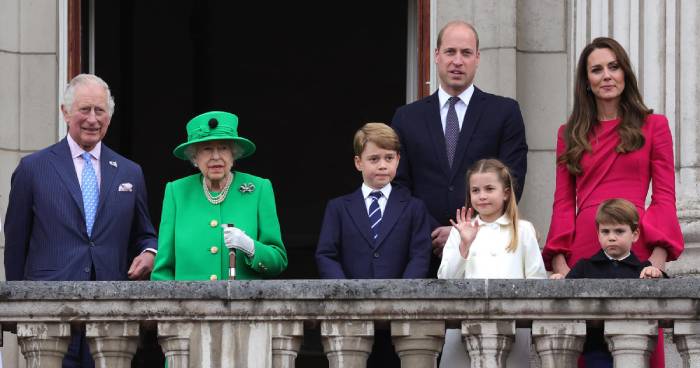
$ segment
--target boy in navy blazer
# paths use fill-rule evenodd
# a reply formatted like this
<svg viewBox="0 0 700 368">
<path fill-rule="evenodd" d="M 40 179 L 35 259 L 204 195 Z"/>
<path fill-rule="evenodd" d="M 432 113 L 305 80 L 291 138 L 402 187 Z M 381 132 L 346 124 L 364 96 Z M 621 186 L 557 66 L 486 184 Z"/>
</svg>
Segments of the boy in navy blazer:
<svg viewBox="0 0 700 368">
<path fill-rule="evenodd" d="M 398 137 L 392 128 L 382 123 L 367 123 L 354 136 L 355 166 L 362 173 L 363 183 L 355 192 L 330 200 L 325 212 L 316 253 L 316 260 L 321 277 L 327 279 L 355 279 L 426 278 L 429 266 L 431 246 L 430 231 L 426 208 L 422 201 L 412 197 L 405 187 L 391 184 L 398 166 L 400 145 Z"/>
<path fill-rule="evenodd" d="M 400 145 L 398 136 L 392 128 L 382 123 L 368 123 L 356 132 L 354 139 L 355 167 L 362 173 L 363 185 L 352 193 L 330 200 L 326 208 L 316 253 L 316 260 L 321 277 L 327 279 L 354 279 L 425 278 L 428 273 L 431 254 L 431 240 L 427 211 L 422 201 L 412 197 L 405 187 L 391 184 L 398 166 Z M 393 349 L 389 330 L 376 328 L 373 349 L 367 361 L 367 367 L 391 368 L 400 366 L 400 362 Z"/>
</svg>

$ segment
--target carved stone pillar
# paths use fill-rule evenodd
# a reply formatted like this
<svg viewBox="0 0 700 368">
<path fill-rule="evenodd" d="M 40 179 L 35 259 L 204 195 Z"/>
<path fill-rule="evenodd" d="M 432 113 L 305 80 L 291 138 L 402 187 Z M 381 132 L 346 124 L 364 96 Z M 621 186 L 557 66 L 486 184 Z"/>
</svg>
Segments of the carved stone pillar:
<svg viewBox="0 0 700 368">
<path fill-rule="evenodd" d="M 674 341 L 683 361 L 683 368 L 700 367 L 700 321 L 676 321 L 674 324 Z"/>
<path fill-rule="evenodd" d="M 394 348 L 400 359 L 402 367 L 437 367 L 437 358 L 442 348 L 444 341 L 445 329 L 445 325 L 444 321 L 391 321 L 391 331 Z"/>
<path fill-rule="evenodd" d="M 280 321 L 271 323 L 272 368 L 294 368 L 296 358 L 302 342 L 304 333 L 303 321 Z"/>
<path fill-rule="evenodd" d="M 542 368 L 572 367 L 576 367 L 578 358 L 583 349 L 586 332 L 586 325 L 585 321 L 574 320 L 570 321 L 533 321 L 532 328 L 532 335 L 536 350 L 541 360 L 541 364 Z"/>
<path fill-rule="evenodd" d="M 515 321 L 510 321 L 486 320 L 482 321 L 474 320 L 462 321 L 462 335 L 465 336 L 465 343 L 471 362 L 471 368 L 490 368 L 505 367 L 507 358 L 514 340 L 515 330 Z"/>
<path fill-rule="evenodd" d="M 323 321 L 321 324 L 321 332 L 323 347 L 329 361 L 329 368 L 361 368 L 366 367 L 367 358 L 371 352 L 374 338 L 374 326 L 372 321 Z"/>
<path fill-rule="evenodd" d="M 17 329 L 18 343 L 25 358 L 28 367 L 55 368 L 61 368 L 64 356 L 68 349 L 71 333 L 70 325 L 66 323 L 17 323 Z"/>
<path fill-rule="evenodd" d="M 86 335 L 91 353 L 95 361 L 95 368 L 130 368 L 132 359 L 137 349 L 139 332 L 139 322 L 99 322 L 97 323 L 86 323 Z"/>
<path fill-rule="evenodd" d="M 614 368 L 645 368 L 649 367 L 649 356 L 654 349 L 656 344 L 658 332 L 658 325 L 657 321 L 643 320 L 638 320 L 616 321 L 605 321 L 604 331 L 608 345 L 614 360 Z"/>
<path fill-rule="evenodd" d="M 189 368 L 189 357 L 190 337 L 193 325 L 189 322 L 158 322 L 158 340 L 164 354 L 168 368 Z"/>
</svg>

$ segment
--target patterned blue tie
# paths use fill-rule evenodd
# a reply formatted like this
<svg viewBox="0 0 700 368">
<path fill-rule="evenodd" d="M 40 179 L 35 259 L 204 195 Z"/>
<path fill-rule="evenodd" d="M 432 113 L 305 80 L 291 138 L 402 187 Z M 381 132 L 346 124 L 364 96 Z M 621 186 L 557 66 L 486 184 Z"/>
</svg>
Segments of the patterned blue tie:
<svg viewBox="0 0 700 368">
<path fill-rule="evenodd" d="M 96 175 L 91 161 L 91 157 L 89 153 L 85 152 L 81 156 L 85 162 L 82 174 L 82 193 L 87 230 L 87 234 L 91 236 L 94 223 L 96 210 L 99 196 L 99 192 Z"/>
<path fill-rule="evenodd" d="M 460 101 L 459 97 L 450 97 L 448 101 L 449 105 L 448 112 L 446 118 L 445 137 L 446 149 L 449 166 L 451 169 L 453 163 L 460 131 L 458 118 L 455 107 L 455 104 Z"/>
<path fill-rule="evenodd" d="M 382 196 L 382 192 L 378 191 L 374 191 L 369 194 L 372 201 L 369 207 L 368 213 L 369 217 L 369 221 L 371 226 L 371 230 L 373 238 L 376 242 L 379 234 L 379 229 L 382 217 L 381 210 L 378 201 Z"/>
</svg>

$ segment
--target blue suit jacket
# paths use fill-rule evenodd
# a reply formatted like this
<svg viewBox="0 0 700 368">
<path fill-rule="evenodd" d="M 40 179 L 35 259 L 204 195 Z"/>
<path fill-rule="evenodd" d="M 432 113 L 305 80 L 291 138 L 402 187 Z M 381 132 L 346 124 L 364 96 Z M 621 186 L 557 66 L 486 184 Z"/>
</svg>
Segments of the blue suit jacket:
<svg viewBox="0 0 700 368">
<path fill-rule="evenodd" d="M 425 278 L 428 273 L 431 250 L 430 232 L 427 213 L 423 202 L 411 196 L 407 189 L 398 185 L 393 185 L 380 225 L 379 236 L 376 243 L 372 238 L 366 204 L 360 188 L 350 194 L 333 199 L 328 203 L 325 213 L 316 253 L 316 260 L 321 278 L 328 279 L 356 279 L 373 278 L 377 279 L 400 278 Z"/>
<path fill-rule="evenodd" d="M 65 138 L 58 143 L 25 157 L 21 160 L 12 177 L 8 208 L 5 223 L 5 271 L 7 280 L 89 280 L 91 271 L 94 266 L 96 280 L 126 280 L 131 259 L 147 248 L 157 249 L 157 241 L 147 208 L 147 195 L 142 171 L 138 165 L 116 153 L 102 143 L 100 162 L 101 173 L 100 196 L 92 236 L 88 237 L 86 228 L 81 191 L 68 144 Z M 122 183 L 132 183 L 132 191 L 119 190 Z"/>
<path fill-rule="evenodd" d="M 439 101 L 437 93 L 402 107 L 397 110 L 392 120 L 392 126 L 399 136 L 401 143 L 401 158 L 397 173 L 396 181 L 408 187 L 414 196 L 421 199 L 425 202 L 432 217 L 431 228 L 450 225 L 449 219 L 454 218 L 456 209 L 465 205 L 466 195 L 466 172 L 475 161 L 486 158 L 497 158 L 509 167 L 516 180 L 516 196 L 519 200 L 524 185 L 527 166 L 527 148 L 524 125 L 518 103 L 512 99 L 485 93 L 476 87 L 463 120 L 452 169 L 448 164 L 444 134 L 441 121 Z"/>
</svg>

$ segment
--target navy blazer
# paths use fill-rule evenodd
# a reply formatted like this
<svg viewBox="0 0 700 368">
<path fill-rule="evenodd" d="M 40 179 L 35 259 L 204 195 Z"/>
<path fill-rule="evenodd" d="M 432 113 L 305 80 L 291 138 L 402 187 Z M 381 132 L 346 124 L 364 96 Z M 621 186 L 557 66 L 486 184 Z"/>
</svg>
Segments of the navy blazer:
<svg viewBox="0 0 700 368">
<path fill-rule="evenodd" d="M 440 114 L 439 99 L 437 93 L 402 107 L 397 110 L 392 120 L 392 126 L 399 136 L 401 144 L 401 157 L 395 181 L 409 187 L 414 196 L 424 201 L 432 218 L 431 228 L 450 225 L 449 219 L 454 218 L 456 209 L 464 206 L 466 198 L 466 172 L 475 161 L 486 158 L 497 158 L 509 167 L 516 180 L 516 198 L 520 198 L 524 184 L 527 167 L 527 148 L 523 119 L 517 102 L 512 99 L 486 93 L 475 87 L 464 118 L 456 150 L 452 169 L 448 164 L 444 134 Z"/>
<path fill-rule="evenodd" d="M 388 199 L 379 230 L 379 236 L 376 242 L 372 239 L 367 209 L 361 189 L 329 201 L 325 212 L 316 253 L 316 260 L 321 278 L 328 279 L 356 279 L 425 278 L 428 273 L 431 250 L 431 243 L 428 217 L 425 206 L 421 200 L 412 197 L 407 189 L 398 185 L 394 185 Z"/>
<path fill-rule="evenodd" d="M 12 175 L 9 202 L 5 222 L 5 271 L 7 280 L 89 280 L 94 267 L 96 280 L 126 280 L 131 259 L 147 248 L 157 249 L 157 241 L 148 211 L 146 189 L 142 170 L 137 164 L 121 156 L 102 144 L 100 162 L 101 177 L 99 201 L 91 238 L 87 234 L 81 190 L 66 138 L 59 142 L 23 158 Z"/>
</svg>

